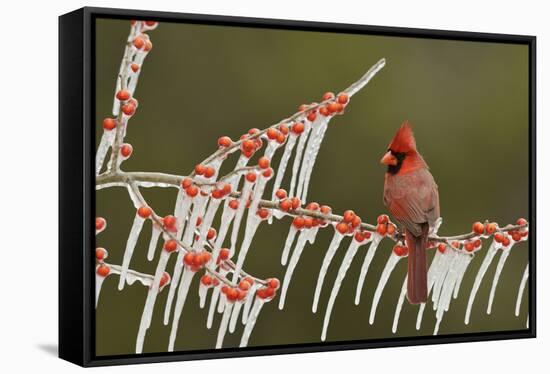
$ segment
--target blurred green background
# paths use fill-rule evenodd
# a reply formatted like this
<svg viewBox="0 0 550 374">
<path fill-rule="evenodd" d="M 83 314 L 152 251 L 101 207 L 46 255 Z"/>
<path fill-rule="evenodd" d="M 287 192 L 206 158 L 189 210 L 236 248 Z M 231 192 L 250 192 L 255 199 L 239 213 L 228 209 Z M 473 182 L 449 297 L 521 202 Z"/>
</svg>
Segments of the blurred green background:
<svg viewBox="0 0 550 374">
<path fill-rule="evenodd" d="M 528 47 L 521 45 L 233 27 L 164 23 L 150 33 L 154 47 L 145 62 L 135 96 L 141 105 L 130 122 L 127 139 L 134 147 L 134 155 L 122 165 L 124 170 L 188 174 L 195 165 L 215 150 L 218 136 L 227 135 L 235 139 L 251 127 L 263 128 L 295 112 L 299 103 L 317 101 L 326 90 L 338 92 L 360 77 L 373 64 L 384 56 L 388 64 L 351 102 L 344 116 L 333 118 L 323 144 L 311 180 L 309 200 L 330 204 L 337 213 L 352 208 L 368 223 L 385 211 L 382 201 L 384 168 L 378 162 L 398 126 L 407 118 L 413 124 L 419 148 L 439 185 L 441 210 L 444 221 L 440 234 L 457 234 L 469 231 L 473 221 L 487 219 L 507 224 L 528 213 Z M 391 249 L 391 241 L 384 241 L 370 268 L 359 307 L 353 303 L 358 274 L 366 250 L 360 251 L 350 268 L 335 305 L 327 341 L 339 341 L 431 335 L 436 317 L 428 306 L 421 331 L 414 330 L 418 306 L 404 305 L 397 334 L 392 334 L 391 326 L 398 294 L 406 272 L 406 260 L 399 263 L 382 296 L 374 326 L 367 323 L 374 290 Z M 332 229 L 321 231 L 314 246 L 307 246 L 295 272 L 284 311 L 277 310 L 278 299 L 264 307 L 248 344 L 254 346 L 320 342 L 324 309 L 346 248 L 340 248 L 327 275 L 317 315 L 310 311 L 319 268 L 332 235 Z M 476 257 L 466 274 L 458 300 L 453 301 L 441 324 L 440 334 L 524 329 L 527 316 L 527 292 L 519 318 L 514 317 L 514 305 L 518 287 L 528 256 L 528 244 L 524 243 L 513 248 L 498 286 L 491 317 L 485 312 L 496 261 L 491 266 L 476 298 L 469 326 L 463 323 L 468 296 L 485 251 Z M 96 314 L 96 350 L 98 355 L 132 354 L 147 290 L 138 284 L 117 291 L 118 276 L 105 281 Z M 129 28 L 129 21 L 98 19 L 96 33 L 96 92 L 97 144 L 101 135 L 101 120 L 110 114 L 115 81 Z M 113 188 L 97 192 L 97 215 L 107 218 L 109 227 L 98 237 L 97 245 L 107 248 L 110 262 L 120 264 L 135 211 L 124 188 Z M 246 270 L 260 277 L 283 277 L 285 270 L 279 259 L 291 220 L 261 226 L 245 263 Z M 195 277 L 176 341 L 176 351 L 214 348 L 220 315 L 211 330 L 206 330 L 206 311 L 198 308 L 198 277 Z M 166 352 L 170 327 L 162 325 L 162 317 L 167 291 L 159 296 L 152 324 L 145 341 L 144 352 Z M 159 214 L 172 214 L 176 191 L 172 189 L 144 190 L 144 195 Z M 151 229 L 148 224 L 139 240 L 130 268 L 153 274 L 159 254 L 151 263 L 145 259 Z M 243 330 L 240 324 L 234 334 L 227 334 L 223 347 L 237 347 Z M 226 161 L 226 171 L 233 166 L 236 158 Z M 175 255 L 166 270 L 172 273 Z"/>
</svg>

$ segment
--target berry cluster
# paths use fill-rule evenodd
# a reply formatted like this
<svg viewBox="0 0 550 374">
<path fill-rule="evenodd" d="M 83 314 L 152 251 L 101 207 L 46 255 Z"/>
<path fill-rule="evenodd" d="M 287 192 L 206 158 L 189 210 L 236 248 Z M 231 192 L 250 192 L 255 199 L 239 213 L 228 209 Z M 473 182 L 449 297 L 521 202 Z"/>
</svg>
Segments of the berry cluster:
<svg viewBox="0 0 550 374">
<path fill-rule="evenodd" d="M 397 227 L 391 222 L 390 222 L 389 218 L 385 213 L 377 217 L 377 222 L 376 231 L 379 235 L 392 237 L 396 232 L 397 231 Z"/>
</svg>

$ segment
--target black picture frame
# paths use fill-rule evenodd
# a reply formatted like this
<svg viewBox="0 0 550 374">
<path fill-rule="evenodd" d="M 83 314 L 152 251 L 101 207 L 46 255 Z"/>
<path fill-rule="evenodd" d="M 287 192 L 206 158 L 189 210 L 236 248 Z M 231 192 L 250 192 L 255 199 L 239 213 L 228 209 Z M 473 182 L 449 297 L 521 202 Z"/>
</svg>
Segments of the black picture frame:
<svg viewBox="0 0 550 374">
<path fill-rule="evenodd" d="M 82 366 L 96 366 L 280 354 L 451 343 L 524 338 L 536 338 L 536 96 L 536 36 L 529 36 L 466 32 L 297 21 L 134 10 L 85 7 L 59 17 L 59 357 Z M 294 30 L 307 30 L 376 35 L 485 42 L 511 43 L 528 45 L 529 51 L 529 171 L 530 185 L 529 212 L 530 231 L 529 250 L 530 273 L 529 278 L 529 328 L 525 330 L 392 339 L 382 339 L 336 343 L 318 343 L 282 346 L 214 349 L 201 351 L 95 357 L 95 348 L 93 296 L 94 292 L 94 262 L 95 235 L 92 229 L 92 220 L 95 216 L 94 149 L 95 145 L 94 90 L 94 21 L 97 17 L 124 19 L 147 19 L 162 21 Z"/>
</svg>

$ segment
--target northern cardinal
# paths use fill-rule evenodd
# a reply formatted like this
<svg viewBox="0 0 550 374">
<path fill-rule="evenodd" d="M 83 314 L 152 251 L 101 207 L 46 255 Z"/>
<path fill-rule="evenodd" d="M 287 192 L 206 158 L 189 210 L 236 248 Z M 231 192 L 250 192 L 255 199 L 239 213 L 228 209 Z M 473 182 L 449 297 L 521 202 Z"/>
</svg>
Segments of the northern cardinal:
<svg viewBox="0 0 550 374">
<path fill-rule="evenodd" d="M 387 166 L 384 185 L 384 203 L 395 221 L 404 228 L 406 241 L 409 252 L 408 257 L 408 267 L 407 298 L 411 304 L 425 303 L 428 295 L 427 282 L 427 266 L 426 251 L 429 233 L 440 216 L 438 187 L 426 163 L 417 150 L 414 136 L 410 124 L 406 120 L 398 130 L 388 147 L 387 153 L 381 158 L 381 163 Z"/>
</svg>

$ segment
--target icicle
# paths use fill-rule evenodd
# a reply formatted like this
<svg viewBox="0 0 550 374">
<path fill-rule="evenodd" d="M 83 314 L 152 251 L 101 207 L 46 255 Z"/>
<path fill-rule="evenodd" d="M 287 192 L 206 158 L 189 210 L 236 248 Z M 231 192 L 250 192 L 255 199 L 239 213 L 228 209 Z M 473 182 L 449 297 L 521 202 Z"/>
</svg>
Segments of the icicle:
<svg viewBox="0 0 550 374">
<path fill-rule="evenodd" d="M 441 295 L 443 287 L 447 274 L 452 267 L 458 255 L 456 251 L 450 250 L 452 251 L 446 251 L 441 265 L 438 269 L 438 273 L 434 274 L 434 283 L 432 296 L 433 306 L 433 311 L 437 310 L 439 299 Z"/>
<path fill-rule="evenodd" d="M 280 144 L 273 140 L 269 140 L 266 148 L 264 152 L 264 157 L 265 157 L 270 160 L 271 160 L 275 152 L 279 146 L 279 145 Z"/>
<path fill-rule="evenodd" d="M 131 259 L 138 239 L 143 226 L 145 220 L 136 213 L 133 223 L 127 242 L 126 247 L 123 258 L 122 266 L 122 270 L 119 279 L 118 289 L 121 290 L 123 289 L 125 284 L 126 276 Z"/>
<path fill-rule="evenodd" d="M 136 354 L 142 353 L 145 336 L 151 321 L 155 303 L 159 290 L 160 282 L 165 270 L 170 254 L 171 253 L 164 250 L 161 253 L 157 266 L 152 286 L 148 293 L 141 319 L 136 342 Z"/>
<path fill-rule="evenodd" d="M 382 58 L 374 65 L 357 81 L 348 88 L 345 92 L 351 97 L 364 87 L 385 65 L 386 62 L 384 58 Z"/>
<path fill-rule="evenodd" d="M 297 185 L 296 196 L 303 200 L 302 195 L 306 175 L 310 166 L 310 159 L 318 137 L 320 128 L 320 123 L 325 116 L 317 116 L 314 122 L 310 123 L 311 129 L 309 137 L 306 143 L 302 161 L 299 174 L 297 180 Z"/>
<path fill-rule="evenodd" d="M 244 211 L 246 207 L 250 193 L 254 184 L 246 180 L 239 199 L 239 204 L 233 223 L 231 239 L 231 243 L 230 256 L 234 254 L 238 237 L 240 226 Z"/>
<path fill-rule="evenodd" d="M 311 129 L 311 125 L 308 121 L 304 125 L 304 130 L 300 137 L 298 141 L 298 145 L 297 147 L 293 165 L 291 181 L 290 188 L 288 192 L 288 196 L 298 196 L 294 194 L 294 189 L 298 181 L 298 173 L 301 163 L 302 155 L 305 145 L 307 139 Z"/>
<path fill-rule="evenodd" d="M 232 312 L 229 325 L 229 332 L 232 333 L 235 331 L 237 321 L 238 321 L 239 314 L 241 309 L 242 309 L 243 303 L 241 302 L 236 302 L 234 306 Z"/>
<path fill-rule="evenodd" d="M 377 248 L 383 237 L 375 232 L 373 234 L 373 239 L 366 253 L 364 261 L 362 265 L 358 282 L 356 290 L 355 301 L 355 305 L 359 305 L 361 293 L 367 273 Z"/>
<path fill-rule="evenodd" d="M 195 272 L 187 268 L 184 268 L 179 287 L 178 292 L 172 324 L 169 341 L 168 351 L 171 352 L 174 350 L 174 346 L 177 333 L 179 325 L 179 322 L 188 293 Z"/>
<path fill-rule="evenodd" d="M 438 297 L 436 308 L 436 324 L 434 329 L 433 336 L 438 334 L 440 324 L 443 318 L 444 313 L 448 310 L 453 291 L 456 281 L 457 277 L 457 273 L 456 269 L 460 264 L 462 254 L 454 252 L 447 271 L 440 294 Z"/>
<path fill-rule="evenodd" d="M 314 144 L 314 148 L 310 157 L 309 163 L 306 174 L 305 173 L 305 178 L 302 196 L 302 201 L 307 201 L 307 197 L 309 186 L 310 181 L 312 173 L 320 148 L 322 142 L 324 138 L 326 131 L 328 127 L 329 117 L 325 117 L 328 119 L 325 121 L 320 123 L 319 126 L 320 128 L 316 143 Z"/>
<path fill-rule="evenodd" d="M 321 338 L 322 342 L 326 340 L 326 335 L 328 328 L 334 303 L 339 292 L 339 290 L 347 272 L 357 252 L 358 248 L 362 245 L 366 244 L 366 241 L 362 242 L 363 243 L 359 242 L 353 238 L 347 250 L 343 260 L 341 264 L 335 281 L 332 288 L 330 296 L 325 313 Z"/>
<path fill-rule="evenodd" d="M 240 343 L 239 347 L 245 347 L 248 345 L 248 341 L 256 322 L 260 312 L 265 302 L 263 299 L 256 297 L 251 311 L 248 318 Z"/>
<path fill-rule="evenodd" d="M 215 348 L 218 349 L 222 348 L 224 338 L 227 331 L 227 329 L 232 310 L 234 304 L 232 303 L 226 303 L 225 306 L 222 319 L 220 325 L 217 336 L 217 339 Z"/>
<path fill-rule="evenodd" d="M 257 283 L 254 283 L 250 289 L 248 290 L 248 294 L 246 299 L 244 303 L 242 315 L 242 321 L 241 319 L 242 324 L 246 324 L 249 315 L 250 309 L 254 300 L 257 289 L 261 287 L 261 284 Z"/>
<path fill-rule="evenodd" d="M 272 201 L 276 201 L 276 192 L 280 187 L 289 161 L 294 147 L 296 143 L 297 135 L 291 132 L 289 136 L 282 156 L 277 171 L 272 194 Z M 271 225 L 274 216 L 279 219 L 285 215 L 279 210 L 274 210 L 273 215 L 269 218 L 269 222 Z"/>
<path fill-rule="evenodd" d="M 383 291 L 392 272 L 399 261 L 402 257 L 397 255 L 392 251 L 380 278 L 374 295 L 370 313 L 369 320 L 369 324 L 373 325 L 377 307 Z"/>
<path fill-rule="evenodd" d="M 116 133 L 116 129 L 111 130 L 104 130 L 101 140 L 96 153 L 96 176 L 99 175 L 104 163 L 106 155 L 110 147 L 112 147 L 115 137 Z"/>
<path fill-rule="evenodd" d="M 141 207 L 141 203 L 140 199 L 136 195 L 133 190 L 130 184 L 126 184 L 128 194 L 136 210 L 140 208 Z"/>
<path fill-rule="evenodd" d="M 307 241 L 309 235 L 311 235 L 311 230 L 304 230 L 301 231 L 297 241 L 296 246 L 293 252 L 283 280 L 281 293 L 279 300 L 279 308 L 281 311 L 284 307 L 285 300 L 289 285 L 291 281 L 293 273 L 303 250 Z"/>
<path fill-rule="evenodd" d="M 200 282 L 198 291 L 199 297 L 199 306 L 202 310 L 204 308 L 206 301 L 207 294 L 209 289 L 209 287 Z"/>
<path fill-rule="evenodd" d="M 213 290 L 211 298 L 210 305 L 207 318 L 207 327 L 209 330 L 212 326 L 213 322 L 214 312 L 216 309 L 216 307 L 220 298 L 221 288 L 216 286 Z M 219 272 L 222 277 L 225 277 L 228 271 L 222 267 L 223 268 L 220 268 Z"/>
<path fill-rule="evenodd" d="M 469 298 L 464 322 L 469 325 L 470 316 L 474 300 L 480 286 L 482 280 L 496 253 L 501 246 L 493 240 L 481 265 L 476 276 Z"/>
<path fill-rule="evenodd" d="M 430 265 L 427 276 L 428 296 L 435 283 L 436 278 L 436 274 L 439 274 L 441 265 L 443 261 L 445 254 L 438 251 L 437 250 Z M 424 311 L 427 304 L 421 303 L 419 309 L 416 322 L 416 329 L 420 331 Z M 446 249 L 445 252 L 450 251 Z"/>
<path fill-rule="evenodd" d="M 316 313 L 321 291 L 326 273 L 335 254 L 341 242 L 344 237 L 340 232 L 335 229 L 333 238 L 326 253 L 319 273 L 315 291 L 313 304 L 312 309 L 313 313 Z"/>
<path fill-rule="evenodd" d="M 494 276 L 491 288 L 490 293 L 487 309 L 487 314 L 491 314 L 492 308 L 493 303 L 496 290 L 500 277 L 502 271 L 509 254 L 514 244 L 510 244 L 509 246 L 503 247 L 497 266 Z"/>
<path fill-rule="evenodd" d="M 194 237 L 197 219 L 203 215 L 205 207 L 208 201 L 208 196 L 203 196 L 199 194 L 198 196 L 194 198 L 194 204 L 191 216 L 188 221 L 183 238 L 183 244 L 189 246 L 191 245 Z M 174 296 L 176 291 L 183 268 L 183 258 L 185 254 L 183 251 L 179 251 L 176 262 L 174 266 L 172 282 L 169 291 L 165 307 L 163 324 L 168 325 Z"/>
<path fill-rule="evenodd" d="M 223 313 L 225 309 L 225 306 L 227 302 L 227 300 L 226 296 L 222 293 L 220 296 L 219 301 L 217 308 L 217 312 L 219 313 Z"/>
<path fill-rule="evenodd" d="M 407 282 L 408 278 L 406 275 L 405 277 L 397 303 L 392 326 L 392 333 L 396 333 L 398 325 L 400 315 L 406 294 L 407 288 Z"/>
<path fill-rule="evenodd" d="M 213 220 L 220 205 L 222 201 L 221 199 L 211 199 L 207 209 L 203 220 L 201 226 L 198 243 L 196 245 L 197 249 L 198 248 L 202 247 L 205 240 L 206 240 L 207 234 L 212 225 Z"/>
<path fill-rule="evenodd" d="M 289 253 L 295 237 L 298 231 L 295 226 L 291 224 L 289 231 L 282 254 L 281 260 L 281 264 L 284 266 L 287 264 Z"/>
<path fill-rule="evenodd" d="M 520 312 L 521 303 L 525 288 L 529 275 L 529 263 L 528 263 L 524 271 L 520 284 L 518 291 L 518 292 L 515 309 L 515 317 L 519 316 Z M 528 328 L 528 323 L 527 326 Z"/>
<path fill-rule="evenodd" d="M 246 223 L 245 233 L 238 256 L 233 275 L 233 280 L 235 283 L 238 279 L 248 251 L 258 227 L 262 220 L 256 213 L 249 209 L 249 219 L 247 219 L 247 225 Z"/>
<path fill-rule="evenodd" d="M 236 210 L 231 208 L 226 202 L 223 210 L 218 234 L 215 241 L 214 248 L 212 254 L 212 258 L 216 261 L 228 231 L 229 227 L 235 216 Z"/>
<path fill-rule="evenodd" d="M 459 270 L 457 279 L 454 290 L 453 297 L 455 300 L 458 296 L 459 292 L 462 281 L 466 271 L 474 256 L 470 255 L 466 255 L 468 256 L 463 256 L 463 257 L 460 270 Z"/>
<path fill-rule="evenodd" d="M 162 232 L 162 230 L 157 224 L 153 222 L 152 227 L 152 232 L 150 241 L 148 249 L 147 260 L 152 261 L 154 257 L 159 237 Z"/>
<path fill-rule="evenodd" d="M 102 285 L 106 277 L 100 275 L 96 273 L 95 276 L 95 307 L 97 308 L 99 296 L 101 291 Z"/>
<path fill-rule="evenodd" d="M 193 203 L 194 199 L 186 195 L 182 196 L 181 200 L 176 203 L 174 210 L 174 215 L 177 220 L 177 232 L 176 237 L 178 240 L 182 240 L 182 235 L 183 235 L 186 223 L 192 203 Z M 178 199 L 180 195 L 180 193 L 183 194 L 183 189 L 178 190 Z"/>
</svg>

